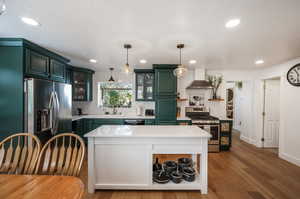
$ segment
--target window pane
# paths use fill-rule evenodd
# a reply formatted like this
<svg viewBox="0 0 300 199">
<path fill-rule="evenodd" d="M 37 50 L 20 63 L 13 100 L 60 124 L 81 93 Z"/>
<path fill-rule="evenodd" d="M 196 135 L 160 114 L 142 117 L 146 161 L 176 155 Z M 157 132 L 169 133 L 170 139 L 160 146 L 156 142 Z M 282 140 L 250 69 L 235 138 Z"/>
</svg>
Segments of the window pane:
<svg viewBox="0 0 300 199">
<path fill-rule="evenodd" d="M 99 106 L 110 107 L 131 107 L 132 101 L 132 92 L 133 94 L 132 88 L 132 84 L 126 83 L 110 83 L 104 82 L 102 83 L 98 83 L 98 104 Z"/>
</svg>

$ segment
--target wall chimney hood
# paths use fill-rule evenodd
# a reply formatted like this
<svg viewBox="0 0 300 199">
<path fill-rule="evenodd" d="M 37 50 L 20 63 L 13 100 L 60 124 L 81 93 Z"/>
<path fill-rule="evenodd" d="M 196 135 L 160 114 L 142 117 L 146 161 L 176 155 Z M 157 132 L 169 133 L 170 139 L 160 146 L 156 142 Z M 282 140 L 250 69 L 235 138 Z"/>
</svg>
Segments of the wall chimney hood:
<svg viewBox="0 0 300 199">
<path fill-rule="evenodd" d="M 195 69 L 194 74 L 195 72 L 194 81 L 185 89 L 212 89 L 213 87 L 210 82 L 206 80 L 205 75 L 206 77 L 205 70 L 206 69 Z"/>
</svg>

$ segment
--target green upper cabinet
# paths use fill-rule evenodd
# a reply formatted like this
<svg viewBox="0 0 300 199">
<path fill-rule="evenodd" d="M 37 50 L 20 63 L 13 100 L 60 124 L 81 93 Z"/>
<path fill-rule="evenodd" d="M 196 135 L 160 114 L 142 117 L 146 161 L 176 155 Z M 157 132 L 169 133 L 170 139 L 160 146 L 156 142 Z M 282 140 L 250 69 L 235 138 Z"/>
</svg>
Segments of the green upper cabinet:
<svg viewBox="0 0 300 199">
<path fill-rule="evenodd" d="M 30 42 L 26 40 L 22 39 L 17 40 L 16 38 L 15 43 L 20 42 L 24 48 L 25 54 L 25 76 L 28 77 L 47 79 L 52 80 L 54 81 L 65 82 L 66 68 L 66 63 L 70 61 L 69 60 L 48 50 Z"/>
<path fill-rule="evenodd" d="M 26 51 L 26 73 L 28 75 L 38 76 L 45 77 L 47 78 L 49 75 L 49 59 L 48 57 L 34 51 L 29 49 L 24 50 Z"/>
<path fill-rule="evenodd" d="M 155 73 L 155 91 L 156 95 L 172 95 L 176 96 L 177 94 L 177 78 L 174 76 L 173 71 L 177 66 L 178 65 L 154 65 Z"/>
<path fill-rule="evenodd" d="M 92 101 L 93 99 L 93 77 L 94 71 L 88 69 L 76 67 L 72 67 L 72 73 L 73 97 L 73 101 Z"/>
<path fill-rule="evenodd" d="M 135 88 L 136 94 L 135 92 L 136 100 L 137 101 L 154 101 L 154 70 L 148 69 L 136 69 L 135 71 L 134 69 L 136 76 L 136 84 Z"/>
<path fill-rule="evenodd" d="M 66 70 L 66 65 L 63 63 L 53 59 L 51 59 L 50 62 L 50 78 L 55 81 L 63 81 L 65 80 Z"/>
<path fill-rule="evenodd" d="M 72 66 L 68 65 L 66 65 L 65 79 L 65 83 L 72 84 L 72 80 L 73 74 Z"/>
</svg>

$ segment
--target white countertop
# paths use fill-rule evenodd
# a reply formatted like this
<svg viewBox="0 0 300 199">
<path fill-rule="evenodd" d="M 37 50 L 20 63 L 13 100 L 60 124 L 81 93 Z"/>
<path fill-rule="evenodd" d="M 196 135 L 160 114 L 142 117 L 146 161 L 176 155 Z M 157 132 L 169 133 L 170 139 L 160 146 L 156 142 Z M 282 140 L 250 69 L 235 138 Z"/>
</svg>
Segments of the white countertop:
<svg viewBox="0 0 300 199">
<path fill-rule="evenodd" d="M 81 119 L 155 119 L 155 116 L 142 116 L 126 115 L 79 115 L 81 116 L 77 115 L 72 117 L 72 121 L 75 121 Z"/>
<path fill-rule="evenodd" d="M 165 137 L 166 138 L 210 138 L 211 136 L 209 133 L 203 130 L 196 126 L 188 126 L 172 125 L 168 126 L 156 125 L 143 125 L 139 126 L 123 125 L 104 125 L 84 135 L 84 137 L 101 137 L 105 138 L 110 137 L 145 137 L 154 138 L 156 137 L 161 138 Z"/>
<path fill-rule="evenodd" d="M 75 121 L 81 119 L 113 119 L 155 119 L 155 116 L 145 116 L 127 115 L 99 115 L 93 114 L 95 115 L 90 114 L 92 115 L 76 115 L 72 117 L 72 121 Z M 186 117 L 177 117 L 177 120 L 191 120 L 190 118 Z"/>
</svg>

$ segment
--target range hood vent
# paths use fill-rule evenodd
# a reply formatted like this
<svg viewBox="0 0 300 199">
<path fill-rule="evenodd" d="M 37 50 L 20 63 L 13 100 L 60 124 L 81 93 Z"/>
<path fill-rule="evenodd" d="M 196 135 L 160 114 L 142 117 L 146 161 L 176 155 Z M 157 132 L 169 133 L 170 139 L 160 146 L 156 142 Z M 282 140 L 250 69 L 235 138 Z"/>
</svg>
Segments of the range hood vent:
<svg viewBox="0 0 300 199">
<path fill-rule="evenodd" d="M 210 82 L 205 79 L 205 69 L 195 69 L 195 77 L 193 82 L 192 80 L 192 83 L 185 89 L 212 89 L 213 87 Z"/>
</svg>

